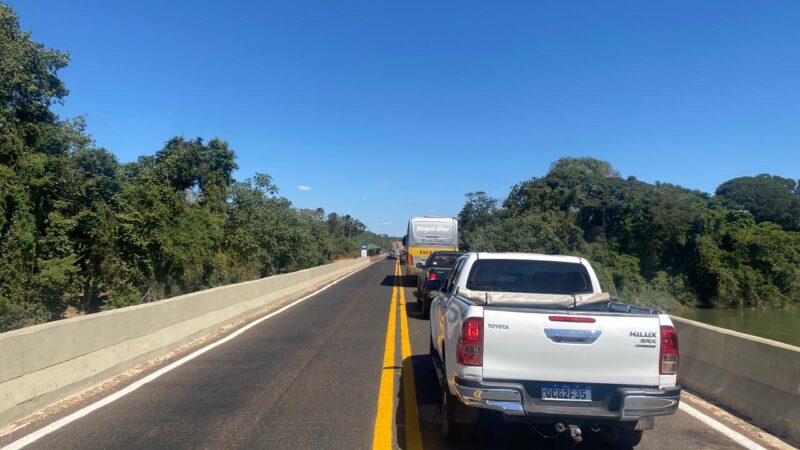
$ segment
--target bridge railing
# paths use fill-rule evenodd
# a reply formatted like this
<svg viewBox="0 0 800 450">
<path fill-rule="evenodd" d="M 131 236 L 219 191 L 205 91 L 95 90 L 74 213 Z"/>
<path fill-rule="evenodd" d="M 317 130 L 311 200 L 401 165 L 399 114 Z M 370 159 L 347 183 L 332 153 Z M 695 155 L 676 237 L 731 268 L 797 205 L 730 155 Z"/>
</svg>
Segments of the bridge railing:
<svg viewBox="0 0 800 450">
<path fill-rule="evenodd" d="M 679 335 L 680 358 L 679 382 L 684 386 L 752 420 L 753 424 L 800 443 L 800 347 L 790 345 L 677 317 L 672 317 Z"/>
</svg>

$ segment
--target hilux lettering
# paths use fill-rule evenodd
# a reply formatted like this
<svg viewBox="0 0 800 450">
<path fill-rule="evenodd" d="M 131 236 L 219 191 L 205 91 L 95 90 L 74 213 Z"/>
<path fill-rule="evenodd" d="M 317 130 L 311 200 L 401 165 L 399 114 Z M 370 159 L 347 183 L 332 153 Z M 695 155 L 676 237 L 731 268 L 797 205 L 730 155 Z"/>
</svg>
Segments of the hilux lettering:
<svg viewBox="0 0 800 450">
<path fill-rule="evenodd" d="M 655 338 L 658 334 L 655 332 L 632 331 L 631 331 L 630 330 L 629 337 L 644 338 Z"/>
</svg>

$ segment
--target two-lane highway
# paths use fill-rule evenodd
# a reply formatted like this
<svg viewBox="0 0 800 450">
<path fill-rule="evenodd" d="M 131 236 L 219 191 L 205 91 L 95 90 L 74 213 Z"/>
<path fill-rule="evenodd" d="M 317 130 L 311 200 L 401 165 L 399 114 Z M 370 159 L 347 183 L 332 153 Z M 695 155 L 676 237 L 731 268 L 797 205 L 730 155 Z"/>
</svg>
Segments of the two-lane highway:
<svg viewBox="0 0 800 450">
<path fill-rule="evenodd" d="M 120 449 L 125 448 L 272 448 L 338 448 L 351 449 L 400 447 L 408 450 L 454 448 L 574 448 L 566 437 L 551 439 L 526 426 L 506 424 L 496 416 L 481 421 L 474 439 L 467 442 L 447 443 L 439 435 L 438 389 L 432 376 L 428 353 L 428 322 L 417 313 L 412 288 L 403 287 L 400 266 L 393 260 L 377 262 L 256 325 L 245 332 L 162 375 L 117 400 L 46 434 L 28 448 L 51 449 L 94 448 Z M 646 433 L 640 448 L 723 449 L 736 448 L 736 443 L 680 410 L 676 415 L 657 420 L 656 429 Z M 576 448 L 597 448 L 584 445 Z"/>
<path fill-rule="evenodd" d="M 335 448 L 350 449 L 371 447 L 388 314 L 392 290 L 391 282 L 387 282 L 386 264 L 378 263 L 350 276 L 326 290 L 267 320 L 230 341 L 161 376 L 130 394 L 38 440 L 30 448 L 53 449 L 104 448 L 108 449 L 147 448 L 195 449 L 248 448 Z"/>
</svg>

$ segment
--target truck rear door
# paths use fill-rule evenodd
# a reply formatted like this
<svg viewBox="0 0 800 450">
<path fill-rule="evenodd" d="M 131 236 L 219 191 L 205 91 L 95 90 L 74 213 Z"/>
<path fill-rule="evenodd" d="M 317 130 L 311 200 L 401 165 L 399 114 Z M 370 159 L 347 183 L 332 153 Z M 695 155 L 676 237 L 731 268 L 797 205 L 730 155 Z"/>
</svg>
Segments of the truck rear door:
<svg viewBox="0 0 800 450">
<path fill-rule="evenodd" d="M 534 308 L 487 306 L 484 310 L 483 378 L 488 379 L 561 383 L 598 383 L 634 386 L 659 386 L 659 347 L 660 325 L 657 315 L 619 314 L 582 314 L 572 311 L 563 313 L 538 311 Z"/>
</svg>

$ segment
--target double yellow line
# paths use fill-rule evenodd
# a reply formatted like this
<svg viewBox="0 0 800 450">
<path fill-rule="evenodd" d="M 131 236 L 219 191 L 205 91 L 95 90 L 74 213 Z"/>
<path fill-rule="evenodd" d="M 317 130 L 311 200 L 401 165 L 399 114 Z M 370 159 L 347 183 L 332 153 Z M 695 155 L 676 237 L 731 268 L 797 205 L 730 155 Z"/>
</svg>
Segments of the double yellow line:
<svg viewBox="0 0 800 450">
<path fill-rule="evenodd" d="M 395 265 L 393 288 L 385 341 L 385 348 L 378 402 L 373 438 L 373 450 L 393 449 L 394 387 L 397 366 L 395 362 L 396 328 L 398 301 L 400 310 L 401 347 L 402 368 L 404 417 L 406 450 L 421 450 L 422 446 L 417 405 L 416 394 L 406 311 L 405 295 L 401 280 L 401 269 L 398 261 Z"/>
</svg>

